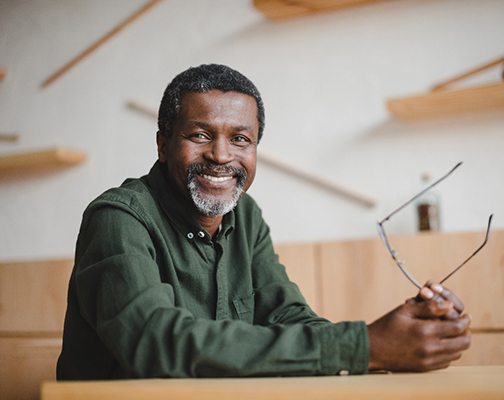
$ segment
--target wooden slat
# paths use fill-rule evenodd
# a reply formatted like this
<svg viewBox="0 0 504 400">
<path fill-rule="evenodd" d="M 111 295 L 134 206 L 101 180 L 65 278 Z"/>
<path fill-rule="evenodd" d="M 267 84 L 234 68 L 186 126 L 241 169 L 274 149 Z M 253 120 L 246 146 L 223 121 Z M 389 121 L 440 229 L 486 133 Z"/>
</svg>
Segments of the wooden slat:
<svg viewBox="0 0 504 400">
<path fill-rule="evenodd" d="M 463 353 L 462 358 L 452 364 L 457 366 L 466 365 L 504 365 L 504 333 L 473 333 L 471 336 L 471 345 L 469 349 Z"/>
<path fill-rule="evenodd" d="M 322 291 L 322 305 L 324 316 L 334 321 L 347 320 L 363 320 L 370 322 L 402 303 L 405 299 L 416 295 L 416 289 L 402 274 L 392 260 L 379 239 L 370 239 L 320 244 Z M 472 317 L 472 328 L 504 328 L 504 314 L 499 306 L 504 301 L 504 230 L 494 230 L 491 234 L 488 244 L 479 254 L 444 284 L 451 289 L 465 302 L 466 310 Z M 478 233 L 430 233 L 408 236 L 392 237 L 390 241 L 409 271 L 422 283 L 430 279 L 439 280 L 468 256 L 483 242 L 484 232 Z"/>
<path fill-rule="evenodd" d="M 504 65 L 504 57 L 500 57 L 495 60 L 493 60 L 480 66 L 473 68 L 468 71 L 458 75 L 452 78 L 437 84 L 432 89 L 432 91 L 442 90 L 454 83 L 458 82 L 481 72 L 499 65 Z"/>
<path fill-rule="evenodd" d="M 51 339 L 45 338 L 10 338 L 0 337 L 0 398 L 3 400 L 37 400 L 40 396 L 40 387 L 43 381 L 54 381 L 57 359 L 61 350 L 61 338 L 55 338 Z"/>
<path fill-rule="evenodd" d="M 453 90 L 440 90 L 422 95 L 398 98 L 392 98 L 387 101 L 387 106 L 390 112 L 398 118 L 411 119 L 423 117 L 440 116 L 468 112 L 504 109 L 504 83 L 498 83 L 489 85 Z"/>
<path fill-rule="evenodd" d="M 0 141 L 7 142 L 15 142 L 19 140 L 19 134 L 17 133 L 0 133 Z"/>
<path fill-rule="evenodd" d="M 158 113 L 154 109 L 144 105 L 137 101 L 133 100 L 129 100 L 127 103 L 127 107 L 132 110 L 139 112 L 145 115 L 145 116 L 157 119 L 158 115 Z"/>
<path fill-rule="evenodd" d="M 308 172 L 300 168 L 282 161 L 277 158 L 270 155 L 267 155 L 263 152 L 258 152 L 257 157 L 258 161 L 270 166 L 289 175 L 334 194 L 335 194 L 366 208 L 370 208 L 374 207 L 376 203 L 375 200 L 368 196 L 340 184 L 337 184 L 322 177 Z"/>
<path fill-rule="evenodd" d="M 326 11 L 336 11 L 348 8 L 386 1 L 384 0 L 254 0 L 254 6 L 269 19 L 275 20 L 279 20 L 311 14 Z"/>
<path fill-rule="evenodd" d="M 317 313 L 321 312 L 320 296 L 318 294 L 320 290 L 319 285 L 320 281 L 319 276 L 319 271 L 317 267 L 317 248 L 316 244 L 310 243 L 305 244 L 292 244 L 276 245 L 275 250 L 279 256 L 280 262 L 286 267 L 290 280 L 296 283 L 299 287 L 303 295 L 308 303 Z"/>
<path fill-rule="evenodd" d="M 0 263 L 0 335 L 6 336 L 19 335 L 28 335 L 30 332 L 35 335 L 45 334 L 50 335 L 57 335 L 62 332 L 66 303 L 68 283 L 73 261 L 69 260 L 60 260 L 32 262 Z"/>
<path fill-rule="evenodd" d="M 54 148 L 45 150 L 5 155 L 0 156 L 0 177 L 19 173 L 34 172 L 64 168 L 82 163 L 87 159 L 86 154 L 80 151 L 64 148 Z"/>
<path fill-rule="evenodd" d="M 58 79 L 83 60 L 116 35 L 144 14 L 161 1 L 162 0 L 150 0 L 131 15 L 121 22 L 100 38 L 94 42 L 88 47 L 48 77 L 41 85 L 43 89 Z"/>
</svg>

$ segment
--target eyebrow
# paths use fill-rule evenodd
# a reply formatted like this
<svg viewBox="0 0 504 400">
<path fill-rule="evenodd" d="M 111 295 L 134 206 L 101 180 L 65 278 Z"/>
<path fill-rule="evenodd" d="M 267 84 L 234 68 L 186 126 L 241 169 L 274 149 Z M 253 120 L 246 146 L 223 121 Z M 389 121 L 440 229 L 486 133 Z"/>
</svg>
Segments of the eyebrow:
<svg viewBox="0 0 504 400">
<path fill-rule="evenodd" d="M 204 121 L 196 120 L 188 120 L 189 123 L 202 128 L 211 130 L 213 127 L 213 125 L 208 123 Z M 246 125 L 237 125 L 232 127 L 238 131 L 248 131 L 252 132 L 253 130 L 254 129 L 250 126 Z"/>
</svg>

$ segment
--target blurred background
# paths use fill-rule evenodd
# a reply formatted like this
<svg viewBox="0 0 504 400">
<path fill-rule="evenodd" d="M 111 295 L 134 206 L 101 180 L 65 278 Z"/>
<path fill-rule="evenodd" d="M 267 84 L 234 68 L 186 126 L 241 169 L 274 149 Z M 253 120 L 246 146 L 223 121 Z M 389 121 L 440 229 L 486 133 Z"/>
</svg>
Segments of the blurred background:
<svg viewBox="0 0 504 400">
<path fill-rule="evenodd" d="M 402 0 L 367 1 L 360 5 L 278 19 L 269 18 L 260 3 L 249 0 L 162 0 L 45 88 L 41 85 L 50 75 L 143 6 L 147 0 L 0 0 L 0 66 L 6 74 L 0 84 L 0 132 L 6 138 L 15 133 L 18 139 L 0 141 L 0 259 L 6 260 L 72 257 L 83 210 L 91 200 L 110 187 L 120 185 L 125 178 L 145 175 L 156 159 L 156 120 L 127 106 L 132 101 L 156 112 L 167 82 L 184 69 L 204 63 L 224 63 L 247 75 L 260 89 L 266 108 L 266 130 L 258 151 L 301 172 L 344 187 L 374 201 L 373 208 L 335 194 L 259 160 L 257 179 L 250 191 L 263 210 L 276 244 L 376 237 L 375 223 L 421 188 L 420 176 L 425 173 L 438 178 L 461 160 L 465 164 L 436 189 L 440 199 L 441 228 L 442 232 L 483 231 L 489 214 L 495 212 L 494 227 L 504 228 L 504 108 L 492 107 L 464 112 L 402 118 L 387 110 L 387 99 L 427 95 L 434 85 L 504 55 L 504 2 L 500 0 Z M 1 171 L 1 158 L 58 147 L 83 152 L 87 160 L 70 168 L 17 174 L 13 170 Z M 451 86 L 448 91 L 502 82 L 502 64 Z M 388 224 L 391 235 L 416 232 L 415 208 L 410 206 Z"/>
</svg>

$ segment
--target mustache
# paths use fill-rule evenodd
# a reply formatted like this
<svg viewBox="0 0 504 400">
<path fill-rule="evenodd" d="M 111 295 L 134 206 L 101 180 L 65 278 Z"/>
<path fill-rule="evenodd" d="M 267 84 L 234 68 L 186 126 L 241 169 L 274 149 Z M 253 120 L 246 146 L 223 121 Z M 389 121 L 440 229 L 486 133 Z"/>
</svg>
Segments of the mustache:
<svg viewBox="0 0 504 400">
<path fill-rule="evenodd" d="M 188 172 L 188 182 L 195 178 L 196 175 L 204 174 L 211 175 L 231 175 L 236 177 L 239 186 L 244 184 L 247 176 L 245 169 L 231 166 L 220 165 L 209 163 L 196 163 L 190 165 L 187 170 Z"/>
</svg>

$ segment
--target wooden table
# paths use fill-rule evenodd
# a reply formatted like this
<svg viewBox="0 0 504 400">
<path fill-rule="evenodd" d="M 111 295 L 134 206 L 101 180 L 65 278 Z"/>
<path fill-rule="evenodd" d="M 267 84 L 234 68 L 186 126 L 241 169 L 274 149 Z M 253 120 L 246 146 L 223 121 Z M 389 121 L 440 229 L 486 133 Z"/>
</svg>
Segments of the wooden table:
<svg viewBox="0 0 504 400">
<path fill-rule="evenodd" d="M 179 400 L 205 399 L 216 400 L 242 400 L 273 399 L 277 400 L 360 399 L 451 399 L 500 399 L 504 399 L 504 366 L 476 366 L 472 367 L 452 367 L 446 370 L 427 373 L 409 374 L 375 374 L 360 376 L 277 378 L 194 379 L 160 379 L 144 380 L 44 383 L 42 389 L 42 400 L 83 400 L 88 399 L 113 400 L 156 400 L 160 399 Z"/>
</svg>

